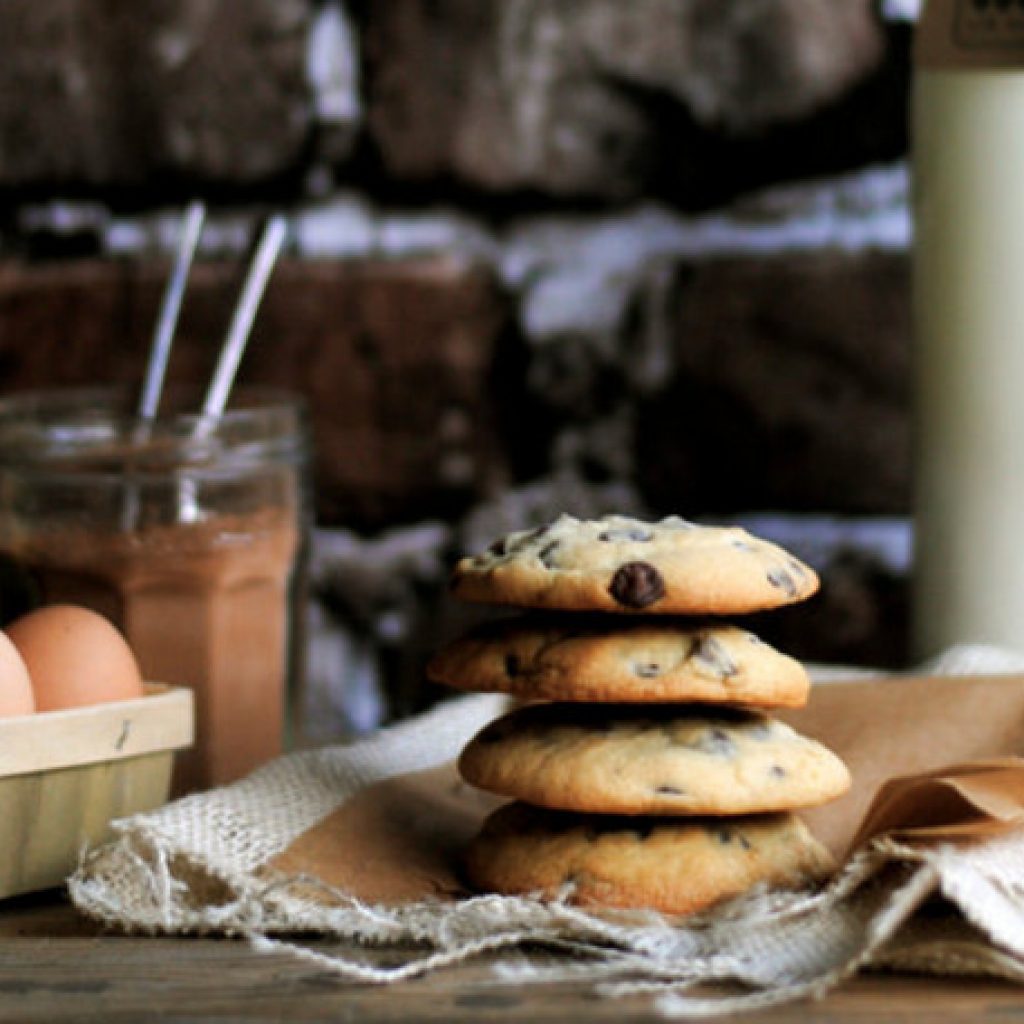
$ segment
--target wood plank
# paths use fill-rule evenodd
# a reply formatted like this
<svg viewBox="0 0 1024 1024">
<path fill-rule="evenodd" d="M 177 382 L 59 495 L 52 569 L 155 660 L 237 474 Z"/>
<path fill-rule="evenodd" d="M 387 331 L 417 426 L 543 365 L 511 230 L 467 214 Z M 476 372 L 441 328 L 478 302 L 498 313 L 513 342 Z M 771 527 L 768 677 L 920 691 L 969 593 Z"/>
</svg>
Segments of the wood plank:
<svg viewBox="0 0 1024 1024">
<path fill-rule="evenodd" d="M 6 940 L 27 937 L 95 936 L 103 932 L 102 927 L 79 914 L 69 902 L 64 892 L 58 889 L 51 889 L 46 891 L 0 900 L 0 951 L 6 951 Z"/>
<path fill-rule="evenodd" d="M 404 1021 L 497 1021 L 536 1024 L 583 1021 L 591 1023 L 659 1021 L 648 996 L 604 1000 L 578 984 L 535 985 L 503 984 L 490 972 L 491 960 L 482 960 L 389 987 L 355 986 L 326 971 L 286 955 L 259 954 L 242 940 L 113 936 L 82 919 L 58 894 L 5 902 L 0 910 L 0 1022 L 121 1021 L 169 1017 L 182 1022 L 206 1018 L 266 1021 L 286 1018 L 290 1021 L 355 1020 L 376 1024 Z M 1024 1021 L 1024 988 L 992 981 L 946 980 L 877 974 L 861 977 L 820 1001 L 762 1011 L 751 1019 L 768 1024 L 909 1024 L 924 1020 L 946 1024 Z M 357 954 L 374 963 L 398 962 L 394 952 L 362 950 Z M 316 947 L 329 952 L 330 943 Z"/>
</svg>

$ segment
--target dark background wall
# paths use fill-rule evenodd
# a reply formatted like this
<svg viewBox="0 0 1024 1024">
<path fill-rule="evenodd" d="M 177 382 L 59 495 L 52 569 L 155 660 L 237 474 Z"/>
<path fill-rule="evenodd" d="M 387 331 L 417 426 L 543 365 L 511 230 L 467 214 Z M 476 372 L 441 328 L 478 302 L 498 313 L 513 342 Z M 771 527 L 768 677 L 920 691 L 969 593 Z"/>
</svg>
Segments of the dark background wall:
<svg viewBox="0 0 1024 1024">
<path fill-rule="evenodd" d="M 422 655 L 460 621 L 443 597 L 443 575 L 454 556 L 499 532 L 567 512 L 621 511 L 747 521 L 813 560 L 826 579 L 820 599 L 763 624 L 766 635 L 803 657 L 896 665 L 905 659 L 909 426 L 906 118 L 911 24 L 872 0 L 199 0 L 9 0 L 0 7 L 0 391 L 105 380 L 138 381 L 183 204 L 199 195 L 212 210 L 179 328 L 171 378 L 205 380 L 259 219 L 274 208 L 290 214 L 289 244 L 266 297 L 240 380 L 289 385 L 311 399 L 317 445 L 318 535 L 313 673 L 326 714 L 364 724 L 431 699 L 421 681 Z"/>
</svg>

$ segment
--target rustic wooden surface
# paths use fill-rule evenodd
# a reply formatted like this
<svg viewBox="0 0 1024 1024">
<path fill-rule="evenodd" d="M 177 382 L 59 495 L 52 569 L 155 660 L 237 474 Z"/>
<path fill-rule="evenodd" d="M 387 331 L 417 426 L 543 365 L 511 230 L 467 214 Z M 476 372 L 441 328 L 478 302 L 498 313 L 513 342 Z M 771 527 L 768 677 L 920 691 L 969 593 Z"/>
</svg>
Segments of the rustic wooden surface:
<svg viewBox="0 0 1024 1024">
<path fill-rule="evenodd" d="M 445 970 L 415 981 L 382 988 L 353 985 L 287 956 L 257 954 L 244 941 L 129 937 L 101 933 L 57 896 L 25 897 L 0 903 L 0 1021 L 34 1022 L 175 1020 L 263 1021 L 267 1020 L 389 1022 L 442 1021 L 552 1022 L 634 1022 L 659 1020 L 648 997 L 602 999 L 574 984 L 531 986 L 496 984 L 486 962 Z M 954 981 L 875 975 L 849 983 L 822 1001 L 762 1011 L 748 1018 L 766 1024 L 874 1024 L 1024 1022 L 1024 988 L 989 981 Z"/>
</svg>

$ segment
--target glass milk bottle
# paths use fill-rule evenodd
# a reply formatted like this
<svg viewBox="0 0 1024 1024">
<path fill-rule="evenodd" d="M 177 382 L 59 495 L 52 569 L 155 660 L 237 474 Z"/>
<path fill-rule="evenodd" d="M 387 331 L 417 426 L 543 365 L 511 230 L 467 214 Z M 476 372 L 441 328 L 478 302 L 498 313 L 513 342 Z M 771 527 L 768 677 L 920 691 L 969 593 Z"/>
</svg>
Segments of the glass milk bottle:
<svg viewBox="0 0 1024 1024">
<path fill-rule="evenodd" d="M 915 549 L 914 640 L 917 655 L 929 655 L 958 642 L 987 642 L 1024 649 L 1024 5 L 994 0 L 928 0 L 917 30 L 913 105 L 915 396 Z"/>
</svg>

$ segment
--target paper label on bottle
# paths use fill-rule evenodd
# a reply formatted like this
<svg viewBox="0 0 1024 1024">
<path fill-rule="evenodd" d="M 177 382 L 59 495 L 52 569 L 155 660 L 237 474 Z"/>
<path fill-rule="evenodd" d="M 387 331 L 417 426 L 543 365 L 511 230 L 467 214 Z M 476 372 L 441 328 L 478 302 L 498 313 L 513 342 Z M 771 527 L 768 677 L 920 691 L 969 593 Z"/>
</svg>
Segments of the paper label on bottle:
<svg viewBox="0 0 1024 1024">
<path fill-rule="evenodd" d="M 1015 0 L 927 0 L 915 36 L 915 63 L 920 67 L 953 69 L 1006 68 L 1024 67 L 1024 5 Z"/>
</svg>

